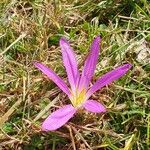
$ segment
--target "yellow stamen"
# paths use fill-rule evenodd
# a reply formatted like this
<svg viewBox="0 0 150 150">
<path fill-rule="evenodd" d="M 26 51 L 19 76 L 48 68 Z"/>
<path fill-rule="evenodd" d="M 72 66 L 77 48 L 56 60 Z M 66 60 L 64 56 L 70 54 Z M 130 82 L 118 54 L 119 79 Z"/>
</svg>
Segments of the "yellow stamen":
<svg viewBox="0 0 150 150">
<path fill-rule="evenodd" d="M 86 91 L 84 88 L 80 93 L 77 89 L 75 93 L 72 93 L 71 100 L 72 103 L 74 107 L 80 107 L 85 100 L 85 97 Z"/>
</svg>

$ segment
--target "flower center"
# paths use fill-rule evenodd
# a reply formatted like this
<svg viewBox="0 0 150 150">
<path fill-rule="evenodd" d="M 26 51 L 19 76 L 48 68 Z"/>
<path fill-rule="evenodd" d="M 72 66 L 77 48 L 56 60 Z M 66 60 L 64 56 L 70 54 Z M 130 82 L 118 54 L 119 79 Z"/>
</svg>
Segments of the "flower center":
<svg viewBox="0 0 150 150">
<path fill-rule="evenodd" d="M 73 106 L 76 107 L 80 107 L 86 99 L 86 91 L 84 88 L 83 90 L 79 92 L 77 89 L 75 93 L 72 93 L 72 95 L 70 99 L 72 103 Z"/>
</svg>

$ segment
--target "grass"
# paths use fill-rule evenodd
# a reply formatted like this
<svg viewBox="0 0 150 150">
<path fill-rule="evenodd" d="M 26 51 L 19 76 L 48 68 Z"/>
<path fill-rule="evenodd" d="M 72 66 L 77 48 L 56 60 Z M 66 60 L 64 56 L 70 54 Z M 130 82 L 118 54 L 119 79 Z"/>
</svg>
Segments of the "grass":
<svg viewBox="0 0 150 150">
<path fill-rule="evenodd" d="M 98 1 L 84 0 L 68 1 L 30 0 L 20 1 L 14 0 L 10 1 L 6 0 L 0 1 L 0 118 L 0 149 L 32 150 L 36 149 L 67 150 L 100 150 L 147 150 L 150 143 L 150 53 L 150 9 L 150 4 L 148 0 L 142 0 L 136 1 L 130 0 L 114 1 L 110 0 L 106 1 Z M 51 81 L 46 78 L 33 66 L 32 61 L 37 60 L 49 66 L 63 78 L 66 79 L 66 74 L 62 65 L 60 49 L 58 44 L 61 36 L 64 36 L 68 38 L 77 55 L 80 68 L 87 53 L 91 42 L 94 36 L 99 34 L 102 36 L 101 49 L 99 60 L 93 81 L 106 72 L 121 64 L 128 62 L 133 63 L 133 68 L 127 75 L 108 86 L 97 92 L 92 96 L 97 100 L 103 102 L 108 109 L 107 114 L 93 114 L 81 111 L 62 128 L 54 132 L 43 133 L 40 128 L 43 120 L 56 108 L 69 102 L 67 98 Z"/>
</svg>

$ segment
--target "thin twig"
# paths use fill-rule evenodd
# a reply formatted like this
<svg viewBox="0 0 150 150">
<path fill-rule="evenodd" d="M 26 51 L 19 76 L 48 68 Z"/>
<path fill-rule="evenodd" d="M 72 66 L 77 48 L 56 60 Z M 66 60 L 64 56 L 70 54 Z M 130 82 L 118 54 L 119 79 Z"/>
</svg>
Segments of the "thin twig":
<svg viewBox="0 0 150 150">
<path fill-rule="evenodd" d="M 72 143 L 73 150 L 76 150 L 75 142 L 73 137 L 72 130 L 70 126 L 66 125 L 66 126 L 68 129 L 69 130 Z"/>
<path fill-rule="evenodd" d="M 77 134 L 77 135 L 84 143 L 89 149 L 89 150 L 93 150 L 92 149 L 88 143 L 86 141 L 81 134 L 81 133 L 78 132 L 76 128 L 72 126 L 73 131 Z"/>
</svg>

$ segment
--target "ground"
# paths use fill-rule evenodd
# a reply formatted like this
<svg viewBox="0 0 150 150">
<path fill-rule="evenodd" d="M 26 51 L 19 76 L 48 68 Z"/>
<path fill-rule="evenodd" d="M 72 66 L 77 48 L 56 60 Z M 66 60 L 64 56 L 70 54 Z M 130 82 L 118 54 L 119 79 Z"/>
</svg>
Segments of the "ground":
<svg viewBox="0 0 150 150">
<path fill-rule="evenodd" d="M 66 0 L 1 0 L 0 3 L 0 149 L 5 150 L 102 150 L 148 150 L 150 142 L 150 43 L 150 2 L 147 0 L 90 0 L 78 0 L 72 1 Z M 107 113 L 101 114 L 97 114 L 89 113 L 83 110 L 79 111 L 65 126 L 54 132 L 45 132 L 41 131 L 41 124 L 46 117 L 53 111 L 59 107 L 70 103 L 66 95 L 59 90 L 54 83 L 45 76 L 32 65 L 35 60 L 42 62 L 51 68 L 62 78 L 66 81 L 66 73 L 62 63 L 59 42 L 60 37 L 64 36 L 70 41 L 71 45 L 75 51 L 79 64 L 81 70 L 91 42 L 96 35 L 100 35 L 102 39 L 100 53 L 96 71 L 91 84 L 100 76 L 110 70 L 124 63 L 130 63 L 134 66 L 125 76 L 100 90 L 92 95 L 93 98 L 102 103 L 107 107 Z"/>
</svg>

